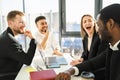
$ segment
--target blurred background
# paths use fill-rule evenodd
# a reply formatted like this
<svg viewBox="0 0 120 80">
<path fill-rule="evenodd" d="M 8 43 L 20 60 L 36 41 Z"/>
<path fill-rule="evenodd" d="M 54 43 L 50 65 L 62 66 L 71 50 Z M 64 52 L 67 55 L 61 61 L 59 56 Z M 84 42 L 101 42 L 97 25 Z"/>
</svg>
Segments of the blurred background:
<svg viewBox="0 0 120 80">
<path fill-rule="evenodd" d="M 27 28 L 31 30 L 34 34 L 34 32 L 36 29 L 35 23 L 34 22 L 35 18 L 39 15 L 44 15 L 46 18 L 49 26 L 49 30 L 53 32 L 55 35 L 56 40 L 60 43 L 61 47 L 63 52 L 70 53 L 71 53 L 74 51 L 76 53 L 81 53 L 82 49 L 82 39 L 80 33 L 81 29 L 80 28 L 80 24 L 81 16 L 85 14 L 90 14 L 94 17 L 96 18 L 98 11 L 102 8 L 103 8 L 108 5 L 115 3 L 120 3 L 120 0 L 0 0 L 0 33 L 2 33 L 7 27 L 6 20 L 6 16 L 9 11 L 14 10 L 19 10 L 24 12 L 26 16 L 26 18 Z M 29 39 L 25 39 L 27 38 L 23 35 L 19 35 L 18 37 L 18 41 L 22 44 L 24 50 L 26 51 L 28 47 Z"/>
</svg>

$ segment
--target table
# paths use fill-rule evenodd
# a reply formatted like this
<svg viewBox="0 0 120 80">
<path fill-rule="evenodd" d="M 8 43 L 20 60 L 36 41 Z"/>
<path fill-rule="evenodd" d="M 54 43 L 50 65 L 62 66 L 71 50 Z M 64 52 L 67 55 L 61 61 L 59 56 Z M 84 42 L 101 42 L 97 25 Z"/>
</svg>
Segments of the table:
<svg viewBox="0 0 120 80">
<path fill-rule="evenodd" d="M 17 76 L 15 80 L 30 80 L 30 76 L 29 73 L 30 71 L 34 71 L 37 69 L 35 67 L 39 66 L 40 67 L 44 69 L 45 71 L 46 69 L 46 68 L 43 61 L 40 57 L 39 55 L 37 58 L 36 56 L 33 60 L 34 64 L 33 62 L 30 66 L 23 65 Z M 57 75 L 59 72 L 62 72 L 70 68 L 72 66 L 69 64 L 71 60 L 73 60 L 71 56 L 70 57 L 69 53 L 64 53 L 64 57 L 65 57 L 68 63 L 68 65 L 63 65 L 59 68 L 53 68 L 55 71 Z M 79 77 L 71 76 L 71 80 L 78 80 L 81 78 Z"/>
</svg>

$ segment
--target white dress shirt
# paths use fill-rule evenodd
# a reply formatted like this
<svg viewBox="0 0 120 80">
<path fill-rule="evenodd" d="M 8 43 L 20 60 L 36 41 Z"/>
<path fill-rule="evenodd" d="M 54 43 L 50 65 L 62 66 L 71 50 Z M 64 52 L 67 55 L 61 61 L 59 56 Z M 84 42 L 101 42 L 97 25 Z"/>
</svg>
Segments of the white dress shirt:
<svg viewBox="0 0 120 80">
<path fill-rule="evenodd" d="M 45 54 L 45 56 L 51 56 L 53 54 L 53 50 L 56 49 L 60 50 L 59 42 L 57 42 L 53 33 L 51 32 L 49 32 L 49 34 L 46 44 L 46 48 L 43 50 L 42 50 Z M 34 34 L 34 37 L 38 44 L 42 44 L 41 43 L 43 40 L 45 36 L 46 35 L 42 34 L 38 31 Z M 38 47 L 38 46 L 37 45 L 37 47 Z"/>
<path fill-rule="evenodd" d="M 118 47 L 117 47 L 120 42 L 120 40 L 113 45 L 113 47 L 109 42 L 110 47 L 113 51 L 118 50 Z"/>
</svg>

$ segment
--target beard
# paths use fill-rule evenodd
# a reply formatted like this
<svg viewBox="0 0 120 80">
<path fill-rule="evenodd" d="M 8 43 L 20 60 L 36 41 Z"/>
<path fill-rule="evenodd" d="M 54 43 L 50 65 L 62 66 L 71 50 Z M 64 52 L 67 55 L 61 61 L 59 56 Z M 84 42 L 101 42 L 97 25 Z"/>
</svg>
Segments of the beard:
<svg viewBox="0 0 120 80">
<path fill-rule="evenodd" d="M 105 31 L 101 33 L 103 34 L 100 35 L 101 40 L 109 42 L 111 42 L 112 38 L 109 34 L 108 31 L 106 33 Z"/>
<path fill-rule="evenodd" d="M 14 30 L 15 33 L 20 34 L 24 34 L 24 31 L 22 30 Z"/>
<path fill-rule="evenodd" d="M 99 35 L 102 41 L 106 41 L 110 43 L 112 41 L 112 37 L 109 32 L 106 26 L 105 25 L 103 26 L 104 28 L 100 33 L 100 35 Z"/>
</svg>

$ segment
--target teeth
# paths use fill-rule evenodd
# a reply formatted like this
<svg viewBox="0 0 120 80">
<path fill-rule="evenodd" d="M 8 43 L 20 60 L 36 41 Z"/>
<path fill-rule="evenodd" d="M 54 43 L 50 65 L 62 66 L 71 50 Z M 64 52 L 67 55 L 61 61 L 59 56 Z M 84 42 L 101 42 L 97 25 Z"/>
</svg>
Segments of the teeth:
<svg viewBox="0 0 120 80">
<path fill-rule="evenodd" d="M 86 27 L 86 29 L 92 28 L 90 27 Z"/>
</svg>

